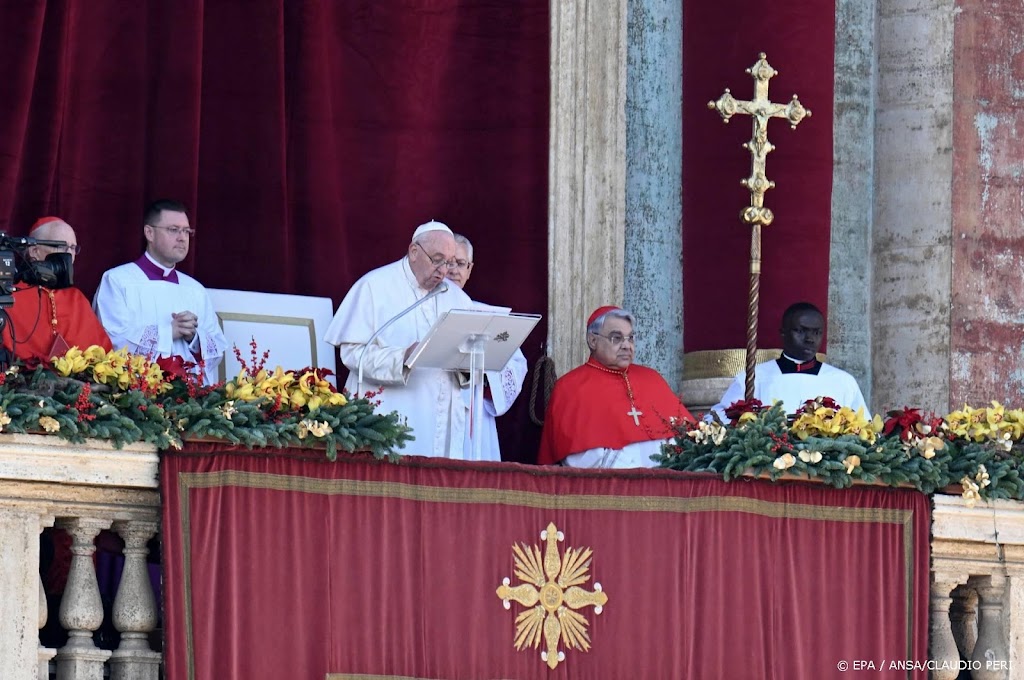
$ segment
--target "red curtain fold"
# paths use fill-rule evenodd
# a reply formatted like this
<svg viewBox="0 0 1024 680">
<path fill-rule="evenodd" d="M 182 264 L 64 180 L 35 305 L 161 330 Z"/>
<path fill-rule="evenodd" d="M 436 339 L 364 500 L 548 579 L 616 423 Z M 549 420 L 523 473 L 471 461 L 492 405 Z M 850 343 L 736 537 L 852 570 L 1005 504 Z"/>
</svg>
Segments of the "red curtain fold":
<svg viewBox="0 0 1024 680">
<path fill-rule="evenodd" d="M 840 678 L 839 661 L 927 658 L 930 502 L 914 491 L 861 487 L 842 491 L 810 484 L 721 480 L 661 470 L 626 475 L 404 459 L 400 465 L 353 458 L 330 464 L 291 457 L 212 454 L 165 456 L 162 469 L 167 678 L 317 677 L 502 678 Z M 512 545 L 534 546 L 547 555 L 541 533 L 551 522 L 562 532 L 559 560 L 568 548 L 591 548 L 585 591 L 600 585 L 608 600 L 599 616 L 590 605 L 576 609 L 586 621 L 591 651 L 560 647 L 566 657 L 551 671 L 541 662 L 540 649 L 515 650 L 516 617 L 527 608 L 513 601 L 507 611 L 495 592 L 505 577 L 518 586 Z M 882 671 L 879 678 L 907 678 L 906 672 Z"/>
<path fill-rule="evenodd" d="M 137 258 L 141 245 L 141 212 L 145 203 L 160 196 L 182 199 L 191 207 L 197 232 L 182 268 L 210 287 L 328 296 L 338 303 L 359 275 L 402 256 L 415 226 L 434 217 L 473 240 L 477 263 L 467 293 L 483 301 L 543 314 L 547 305 L 547 186 L 549 9 L 547 0 L 496 3 L 480 0 L 181 0 L 172 2 L 28 0 L 0 3 L 0 60 L 5 65 L 0 97 L 0 230 L 20 236 L 39 215 L 61 215 L 75 227 L 84 252 L 75 263 L 77 283 L 90 298 L 104 270 Z M 540 431 L 528 422 L 525 396 L 500 426 L 507 450 L 533 451 Z M 546 328 L 542 321 L 523 349 L 531 364 L 539 357 Z"/>
<path fill-rule="evenodd" d="M 775 0 L 767 5 L 751 0 L 683 0 L 682 200 L 683 214 L 684 342 L 687 352 L 745 347 L 751 229 L 740 221 L 739 213 L 750 201 L 749 191 L 739 183 L 751 173 L 750 153 L 740 146 L 751 138 L 752 123 L 749 115 L 736 115 L 727 126 L 707 105 L 729 88 L 736 99 L 749 100 L 753 97 L 753 79 L 743 71 L 753 65 L 762 51 L 779 73 L 768 84 L 771 101 L 785 104 L 795 92 L 813 115 L 791 132 L 786 121 L 777 118 L 768 124 L 768 140 L 777 147 L 767 158 L 767 177 L 778 185 L 766 193 L 765 204 L 775 212 L 775 223 L 763 229 L 758 344 L 765 348 L 781 347 L 779 333 L 782 312 L 793 302 L 810 301 L 826 312 L 828 299 L 833 151 L 833 106 L 835 34 L 835 5 L 834 1 Z"/>
</svg>

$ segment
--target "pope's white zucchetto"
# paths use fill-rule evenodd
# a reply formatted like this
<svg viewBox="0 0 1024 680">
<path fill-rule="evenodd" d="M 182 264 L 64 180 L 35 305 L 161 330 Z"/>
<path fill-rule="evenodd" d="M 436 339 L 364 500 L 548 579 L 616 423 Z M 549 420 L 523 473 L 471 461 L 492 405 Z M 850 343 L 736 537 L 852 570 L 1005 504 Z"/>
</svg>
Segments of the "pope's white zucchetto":
<svg viewBox="0 0 1024 680">
<path fill-rule="evenodd" d="M 416 229 L 413 235 L 413 240 L 415 240 L 427 232 L 438 231 L 445 232 L 449 234 L 454 234 L 447 225 L 437 221 L 431 220 L 431 221 L 421 225 Z"/>
</svg>

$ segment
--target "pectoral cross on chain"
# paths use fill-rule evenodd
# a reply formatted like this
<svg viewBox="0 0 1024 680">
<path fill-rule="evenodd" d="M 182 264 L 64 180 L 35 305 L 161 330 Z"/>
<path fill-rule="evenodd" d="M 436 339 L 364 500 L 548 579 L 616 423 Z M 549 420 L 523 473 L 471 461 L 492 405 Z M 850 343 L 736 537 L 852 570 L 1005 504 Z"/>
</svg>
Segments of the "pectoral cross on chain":
<svg viewBox="0 0 1024 680">
<path fill-rule="evenodd" d="M 631 416 L 634 420 L 636 426 L 639 426 L 639 416 L 644 414 L 642 412 L 638 411 L 633 404 L 632 410 L 626 413 L 627 416 Z"/>
</svg>

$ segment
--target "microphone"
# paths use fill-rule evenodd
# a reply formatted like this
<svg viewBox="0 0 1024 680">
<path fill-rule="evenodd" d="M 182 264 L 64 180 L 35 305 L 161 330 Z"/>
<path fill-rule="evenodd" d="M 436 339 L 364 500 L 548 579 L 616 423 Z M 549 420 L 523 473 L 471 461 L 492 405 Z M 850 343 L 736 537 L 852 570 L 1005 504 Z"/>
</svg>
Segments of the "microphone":
<svg viewBox="0 0 1024 680">
<path fill-rule="evenodd" d="M 357 363 L 357 382 L 356 399 L 361 393 L 361 386 L 363 378 L 363 362 L 367 348 L 380 334 L 398 320 L 428 300 L 440 294 L 447 292 L 449 288 L 447 282 L 443 281 L 423 297 L 419 299 L 390 319 L 372 334 L 360 353 L 359 359 Z"/>
</svg>

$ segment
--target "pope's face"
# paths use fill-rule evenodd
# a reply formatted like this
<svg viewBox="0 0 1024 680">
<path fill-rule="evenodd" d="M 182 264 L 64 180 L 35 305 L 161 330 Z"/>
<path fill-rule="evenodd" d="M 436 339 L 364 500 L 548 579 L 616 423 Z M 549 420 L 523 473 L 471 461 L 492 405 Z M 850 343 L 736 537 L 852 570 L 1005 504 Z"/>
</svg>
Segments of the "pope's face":
<svg viewBox="0 0 1024 680">
<path fill-rule="evenodd" d="M 632 325 L 627 319 L 608 317 L 605 321 L 599 334 L 588 333 L 588 344 L 591 350 L 591 357 L 606 367 L 618 370 L 624 370 L 632 363 L 635 350 Z"/>
<path fill-rule="evenodd" d="M 808 310 L 791 315 L 785 320 L 780 332 L 782 337 L 783 346 L 785 354 L 801 363 L 814 359 L 823 341 L 824 323 L 822 315 L 812 310 Z"/>
<path fill-rule="evenodd" d="M 187 257 L 190 243 L 191 229 L 187 214 L 180 212 L 164 210 L 160 212 L 160 217 L 151 223 L 144 226 L 144 233 L 147 240 L 147 251 L 158 262 L 169 269 Z"/>
<path fill-rule="evenodd" d="M 455 260 L 456 245 L 452 235 L 442 231 L 431 231 L 423 235 L 416 241 L 410 244 L 408 254 L 410 267 L 421 288 L 431 290 L 435 287 L 449 274 L 448 263 Z"/>
<path fill-rule="evenodd" d="M 470 277 L 473 264 L 469 259 L 468 253 L 468 249 L 465 244 L 460 243 L 456 243 L 456 253 L 455 258 L 458 266 L 448 271 L 447 277 L 461 288 L 464 288 Z"/>
</svg>

